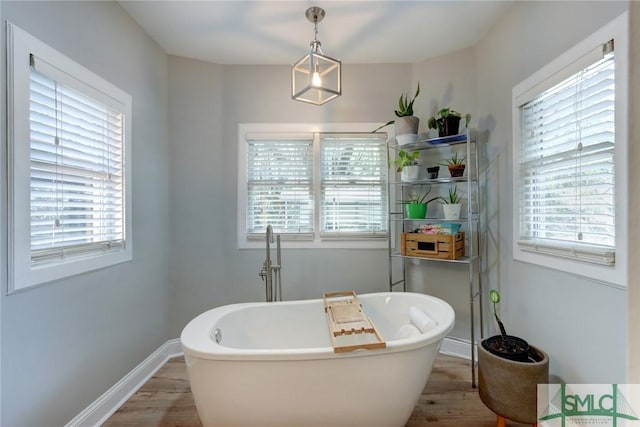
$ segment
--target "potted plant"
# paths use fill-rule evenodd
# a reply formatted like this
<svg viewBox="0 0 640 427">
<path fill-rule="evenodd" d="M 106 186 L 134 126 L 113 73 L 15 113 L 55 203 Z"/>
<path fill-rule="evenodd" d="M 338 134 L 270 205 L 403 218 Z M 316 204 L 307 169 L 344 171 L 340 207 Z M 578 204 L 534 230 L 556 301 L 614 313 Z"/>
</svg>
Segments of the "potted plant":
<svg viewBox="0 0 640 427">
<path fill-rule="evenodd" d="M 440 167 L 436 165 L 437 166 L 428 167 L 427 170 L 428 175 L 429 179 L 436 179 L 438 178 L 439 170 Z"/>
<path fill-rule="evenodd" d="M 413 115 L 413 106 L 416 99 L 420 92 L 420 86 L 418 82 L 416 93 L 410 100 L 407 94 L 404 94 L 399 97 L 398 105 L 398 109 L 394 110 L 397 119 L 391 120 L 373 131 L 375 132 L 389 125 L 394 124 L 395 132 L 396 137 L 407 135 L 415 135 L 416 137 L 402 138 L 398 140 L 398 144 L 401 144 L 415 141 L 418 132 L 419 118 Z"/>
<path fill-rule="evenodd" d="M 447 166 L 450 173 L 451 177 L 461 177 L 464 175 L 464 171 L 466 166 L 464 162 L 466 159 L 464 155 L 459 157 L 457 152 L 453 152 L 455 153 L 441 165 Z"/>
<path fill-rule="evenodd" d="M 429 118 L 428 123 L 429 129 L 438 129 L 439 137 L 458 135 L 460 121 L 462 117 L 462 114 L 448 107 L 439 110 L 436 115 Z M 465 128 L 468 127 L 471 118 L 471 114 L 465 114 Z"/>
<path fill-rule="evenodd" d="M 444 219 L 451 220 L 456 220 L 460 218 L 461 206 L 462 197 L 458 194 L 457 189 L 455 185 L 449 188 L 447 197 L 442 197 L 441 202 L 443 205 Z"/>
<path fill-rule="evenodd" d="M 410 152 L 401 149 L 393 162 L 397 172 L 401 173 L 401 181 L 408 182 L 418 180 L 420 168 L 419 159 L 420 154 L 418 151 Z"/>
<path fill-rule="evenodd" d="M 426 200 L 427 197 L 431 190 L 430 186 L 425 192 L 422 185 L 415 189 L 409 190 L 407 197 L 403 203 L 405 206 L 406 215 L 407 219 L 422 219 L 426 218 L 428 205 L 431 202 L 440 198 L 439 196 Z"/>
<path fill-rule="evenodd" d="M 490 299 L 493 304 L 493 314 L 499 326 L 500 334 L 484 339 L 478 349 L 478 375 L 479 395 L 484 404 L 498 415 L 498 423 L 503 422 L 505 418 L 522 423 L 533 424 L 537 422 L 537 385 L 548 383 L 549 358 L 542 350 L 528 344 L 524 339 L 507 334 L 503 323 L 497 314 L 497 305 L 500 301 L 500 294 L 495 290 L 491 290 L 489 294 Z"/>
</svg>

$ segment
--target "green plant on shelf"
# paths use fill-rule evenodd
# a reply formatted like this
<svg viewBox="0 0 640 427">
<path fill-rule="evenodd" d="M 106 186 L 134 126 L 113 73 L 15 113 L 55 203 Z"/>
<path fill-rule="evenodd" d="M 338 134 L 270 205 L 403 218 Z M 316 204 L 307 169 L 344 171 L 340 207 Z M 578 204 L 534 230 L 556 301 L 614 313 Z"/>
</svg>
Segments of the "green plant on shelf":
<svg viewBox="0 0 640 427">
<path fill-rule="evenodd" d="M 454 152 L 454 154 L 448 159 L 443 163 L 439 163 L 440 165 L 447 166 L 458 166 L 463 165 L 466 158 L 465 156 L 458 156 L 458 152 Z"/>
<path fill-rule="evenodd" d="M 406 166 L 410 166 L 417 165 L 417 161 L 421 153 L 417 151 L 413 152 L 408 152 L 401 149 L 398 154 L 395 160 L 393 160 L 393 164 L 396 168 L 396 172 L 401 172 Z"/>
<path fill-rule="evenodd" d="M 441 196 L 434 197 L 428 200 L 425 200 L 429 194 L 431 190 L 430 186 L 427 187 L 427 190 L 424 190 L 424 186 L 421 185 L 417 188 L 410 191 L 409 190 L 405 199 L 402 203 L 407 204 L 427 204 L 431 202 L 436 200 L 441 199 Z"/>
<path fill-rule="evenodd" d="M 444 204 L 460 204 L 462 200 L 462 198 L 459 194 L 457 190 L 457 186 L 454 185 L 448 189 L 448 196 L 442 197 L 440 201 Z"/>
<path fill-rule="evenodd" d="M 438 111 L 435 116 L 430 117 L 428 120 L 428 129 L 437 129 L 439 128 L 438 124 L 438 120 L 445 120 L 450 117 L 457 117 L 462 118 L 462 114 L 450 108 L 449 106 Z M 467 113 L 464 117 L 465 117 L 465 128 L 467 128 L 469 124 L 471 119 L 471 115 Z"/>
</svg>

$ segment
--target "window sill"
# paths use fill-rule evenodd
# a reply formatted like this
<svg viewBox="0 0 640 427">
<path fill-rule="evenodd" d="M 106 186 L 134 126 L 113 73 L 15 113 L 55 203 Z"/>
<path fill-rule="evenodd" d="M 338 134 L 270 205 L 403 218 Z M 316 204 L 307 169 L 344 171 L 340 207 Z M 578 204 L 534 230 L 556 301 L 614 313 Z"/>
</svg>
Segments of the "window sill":
<svg viewBox="0 0 640 427">
<path fill-rule="evenodd" d="M 626 277 L 626 272 L 623 266 L 626 265 L 623 254 L 617 254 L 616 265 L 609 265 L 595 264 L 591 262 L 563 257 L 556 254 L 540 252 L 533 252 L 529 250 L 525 250 L 520 246 L 518 242 L 514 242 L 513 255 L 514 260 L 523 262 L 563 272 L 571 275 L 622 288 L 626 288 L 627 284 Z"/>
<path fill-rule="evenodd" d="M 288 249 L 388 249 L 387 238 L 348 239 L 343 239 L 331 238 L 333 239 L 311 240 L 281 240 L 281 249 L 285 250 Z M 238 249 L 265 249 L 265 239 L 257 240 L 239 240 Z M 275 243 L 271 243 L 271 247 L 275 247 Z"/>
</svg>

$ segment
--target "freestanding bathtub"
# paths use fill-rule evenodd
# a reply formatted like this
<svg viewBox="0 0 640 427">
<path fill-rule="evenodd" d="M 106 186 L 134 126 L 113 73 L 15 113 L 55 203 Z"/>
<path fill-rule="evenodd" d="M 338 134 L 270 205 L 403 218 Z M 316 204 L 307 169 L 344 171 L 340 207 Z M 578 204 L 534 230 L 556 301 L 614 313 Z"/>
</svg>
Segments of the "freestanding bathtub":
<svg viewBox="0 0 640 427">
<path fill-rule="evenodd" d="M 427 381 L 442 340 L 454 325 L 454 311 L 446 302 L 428 295 L 398 292 L 358 295 L 365 314 L 370 317 L 386 343 L 386 349 L 358 350 L 347 353 L 334 353 L 327 326 L 322 299 L 268 303 L 248 303 L 228 305 L 209 310 L 192 320 L 182 331 L 181 340 L 191 387 L 200 418 L 204 427 L 268 427 L 334 427 L 341 426 L 364 427 L 399 427 L 405 425 Z M 438 324 L 432 330 L 397 339 L 399 329 L 410 323 L 408 312 L 420 308 Z"/>
</svg>

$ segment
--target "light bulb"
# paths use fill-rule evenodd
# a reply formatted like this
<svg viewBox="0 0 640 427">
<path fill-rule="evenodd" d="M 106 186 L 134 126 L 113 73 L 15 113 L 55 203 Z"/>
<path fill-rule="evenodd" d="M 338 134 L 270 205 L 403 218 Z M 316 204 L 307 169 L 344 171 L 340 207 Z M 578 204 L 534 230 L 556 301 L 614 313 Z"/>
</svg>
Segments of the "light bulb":
<svg viewBox="0 0 640 427">
<path fill-rule="evenodd" d="M 318 72 L 314 72 L 312 76 L 312 86 L 316 87 L 320 87 L 322 85 L 322 81 L 319 73 Z"/>
</svg>

